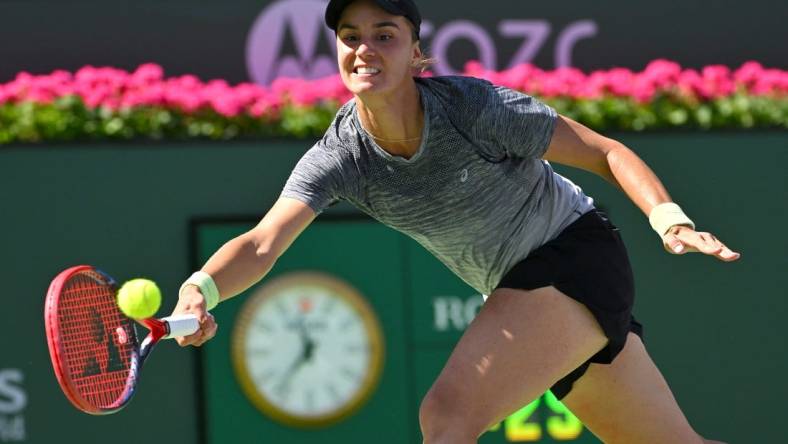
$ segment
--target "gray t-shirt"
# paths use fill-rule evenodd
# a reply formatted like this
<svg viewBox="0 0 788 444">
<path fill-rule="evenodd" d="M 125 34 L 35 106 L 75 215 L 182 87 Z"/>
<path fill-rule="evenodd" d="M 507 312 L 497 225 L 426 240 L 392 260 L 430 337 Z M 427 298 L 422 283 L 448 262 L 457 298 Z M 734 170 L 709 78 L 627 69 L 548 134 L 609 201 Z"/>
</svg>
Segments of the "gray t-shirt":
<svg viewBox="0 0 788 444">
<path fill-rule="evenodd" d="M 481 293 L 490 294 L 508 270 L 532 251 L 558 235 L 564 228 L 593 207 L 593 200 L 568 180 L 554 172 L 548 162 L 541 159 L 549 144 L 557 116 L 554 110 L 529 96 L 479 79 L 460 77 L 417 78 L 425 118 L 423 137 L 418 152 L 409 159 L 391 155 L 378 146 L 360 124 L 354 102 L 350 101 L 341 108 L 323 138 L 302 157 L 285 185 L 282 196 L 302 201 L 318 213 L 339 199 L 347 200 L 377 220 L 415 239 L 469 285 Z"/>
</svg>

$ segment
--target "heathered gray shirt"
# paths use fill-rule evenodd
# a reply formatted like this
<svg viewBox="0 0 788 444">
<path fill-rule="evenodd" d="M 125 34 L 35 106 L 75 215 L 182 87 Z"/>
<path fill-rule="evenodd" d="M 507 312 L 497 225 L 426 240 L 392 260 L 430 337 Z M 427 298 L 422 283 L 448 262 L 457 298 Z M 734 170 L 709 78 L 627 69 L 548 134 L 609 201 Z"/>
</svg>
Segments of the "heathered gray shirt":
<svg viewBox="0 0 788 444">
<path fill-rule="evenodd" d="M 548 162 L 540 160 L 549 145 L 557 115 L 553 109 L 526 95 L 479 79 L 458 77 L 416 79 L 426 117 L 421 145 L 417 153 L 409 159 L 391 155 L 378 146 L 360 124 L 354 102 L 350 101 L 341 108 L 323 138 L 302 157 L 285 185 L 282 196 L 301 200 L 318 213 L 339 199 L 347 200 L 377 220 L 415 239 L 469 285 L 481 293 L 490 294 L 508 270 L 535 249 L 555 237 L 568 225 L 593 207 L 593 201 L 571 182 L 554 172 Z"/>
</svg>

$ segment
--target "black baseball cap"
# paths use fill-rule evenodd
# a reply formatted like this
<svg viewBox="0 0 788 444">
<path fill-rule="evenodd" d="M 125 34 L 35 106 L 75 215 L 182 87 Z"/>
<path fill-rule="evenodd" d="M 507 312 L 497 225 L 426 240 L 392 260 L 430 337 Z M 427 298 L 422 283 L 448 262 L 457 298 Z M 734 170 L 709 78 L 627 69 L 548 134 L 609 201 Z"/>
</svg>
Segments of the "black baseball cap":
<svg viewBox="0 0 788 444">
<path fill-rule="evenodd" d="M 415 3 L 411 0 L 374 0 L 374 3 L 391 14 L 403 16 L 409 20 L 414 26 L 417 40 L 419 37 L 421 21 L 422 21 L 421 15 Z M 355 0 L 331 0 L 327 6 L 325 14 L 325 21 L 328 27 L 336 32 L 338 24 L 341 14 L 346 7 Z"/>
</svg>

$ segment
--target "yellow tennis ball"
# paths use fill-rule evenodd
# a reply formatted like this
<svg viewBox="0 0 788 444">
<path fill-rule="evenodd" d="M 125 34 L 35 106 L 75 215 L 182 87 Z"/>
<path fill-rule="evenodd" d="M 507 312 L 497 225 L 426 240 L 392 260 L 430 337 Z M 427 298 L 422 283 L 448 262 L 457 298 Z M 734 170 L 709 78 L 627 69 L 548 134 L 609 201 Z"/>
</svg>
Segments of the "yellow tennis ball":
<svg viewBox="0 0 788 444">
<path fill-rule="evenodd" d="M 161 303 L 161 293 L 157 285 L 151 280 L 139 278 L 127 281 L 120 289 L 117 294 L 117 303 L 122 312 L 127 316 L 134 319 L 143 319 L 151 317 L 157 313 Z"/>
</svg>

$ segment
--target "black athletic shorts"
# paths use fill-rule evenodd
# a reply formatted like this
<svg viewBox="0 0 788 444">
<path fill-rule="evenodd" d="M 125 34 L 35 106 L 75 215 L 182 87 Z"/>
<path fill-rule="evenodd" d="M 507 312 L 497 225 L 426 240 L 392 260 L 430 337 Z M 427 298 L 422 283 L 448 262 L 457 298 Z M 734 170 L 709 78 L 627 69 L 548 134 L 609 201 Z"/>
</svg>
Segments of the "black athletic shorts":
<svg viewBox="0 0 788 444">
<path fill-rule="evenodd" d="M 586 371 L 590 363 L 609 364 L 623 348 L 629 331 L 643 337 L 642 325 L 635 320 L 631 313 L 634 301 L 634 280 L 626 250 L 618 230 L 600 210 L 591 210 L 564 229 L 559 236 L 536 249 L 506 273 L 497 287 L 529 290 L 549 286 L 553 286 L 568 296 L 583 304 L 591 311 L 609 340 L 606 346 L 582 365 L 551 387 L 551 391 L 559 400 L 571 391 L 572 386 Z"/>
</svg>

